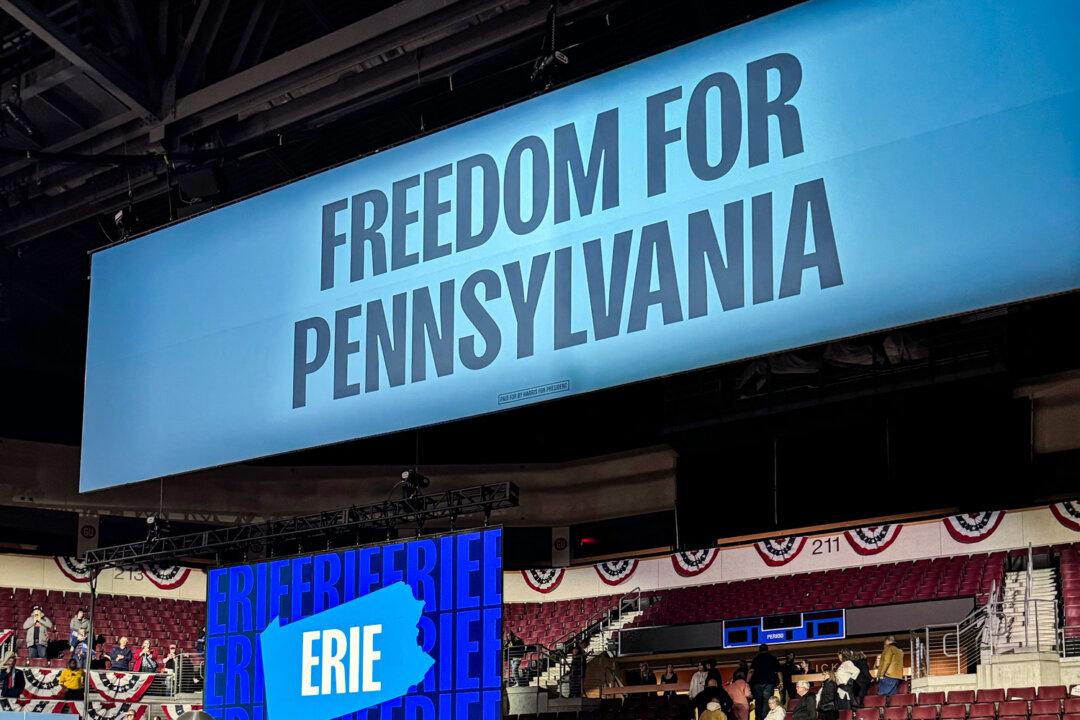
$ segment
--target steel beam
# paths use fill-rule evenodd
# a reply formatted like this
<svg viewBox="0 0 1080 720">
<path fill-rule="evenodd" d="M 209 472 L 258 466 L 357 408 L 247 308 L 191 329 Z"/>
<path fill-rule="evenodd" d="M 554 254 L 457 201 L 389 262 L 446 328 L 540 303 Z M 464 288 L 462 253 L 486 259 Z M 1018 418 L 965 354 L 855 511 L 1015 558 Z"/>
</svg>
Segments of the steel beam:
<svg viewBox="0 0 1080 720">
<path fill-rule="evenodd" d="M 59 55 L 81 70 L 110 93 L 130 108 L 139 110 L 147 115 L 156 116 L 143 88 L 128 74 L 94 51 L 82 45 L 79 41 L 53 22 L 47 15 L 39 10 L 28 0 L 0 0 L 0 10 L 5 12 L 48 45 Z"/>
<path fill-rule="evenodd" d="M 244 551 L 284 540 L 301 540 L 306 537 L 325 538 L 361 529 L 389 529 L 404 526 L 422 526 L 425 522 L 442 519 L 454 520 L 466 515 L 484 514 L 487 521 L 493 511 L 519 506 L 519 490 L 513 482 L 502 482 L 443 492 L 418 495 L 366 506 L 357 506 L 262 523 L 237 526 L 90 550 L 83 558 L 88 570 L 133 566 L 148 562 L 161 563 L 214 555 L 220 552 Z"/>
</svg>

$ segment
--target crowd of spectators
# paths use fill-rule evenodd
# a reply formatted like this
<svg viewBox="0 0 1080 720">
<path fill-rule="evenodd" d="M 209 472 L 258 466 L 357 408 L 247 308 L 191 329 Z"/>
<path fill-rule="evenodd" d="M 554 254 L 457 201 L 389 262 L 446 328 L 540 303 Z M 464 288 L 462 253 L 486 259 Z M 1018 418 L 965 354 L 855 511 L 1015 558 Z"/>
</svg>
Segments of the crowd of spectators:
<svg viewBox="0 0 1080 720">
<path fill-rule="evenodd" d="M 160 656 L 152 638 L 145 638 L 137 649 L 132 649 L 129 637 L 118 637 L 110 650 L 106 651 L 106 636 L 96 635 L 91 648 L 88 640 L 91 627 L 90 620 L 84 609 L 79 609 L 69 621 L 67 644 L 68 661 L 58 676 L 58 683 L 65 689 L 64 699 L 83 700 L 86 670 L 153 673 L 166 676 L 166 685 L 170 693 L 176 692 L 175 677 L 181 662 L 177 643 L 169 642 L 166 653 Z M 27 659 L 49 659 L 50 638 L 56 627 L 40 605 L 35 605 L 23 624 Z M 17 698 L 21 696 L 26 683 L 25 672 L 18 667 L 18 655 L 12 652 L 4 661 L 0 673 L 0 697 Z M 202 652 L 205 646 L 205 627 L 196 643 L 197 651 Z"/>
<path fill-rule="evenodd" d="M 860 709 L 873 683 L 877 682 L 877 694 L 886 696 L 896 693 L 904 676 L 903 651 L 896 646 L 894 637 L 885 638 L 883 649 L 872 670 L 863 651 L 846 648 L 838 653 L 836 667 L 822 671 L 822 677 L 816 689 L 806 680 L 795 681 L 795 676 L 809 674 L 808 665 L 789 652 L 782 660 L 772 654 L 767 645 L 762 644 L 752 660 L 740 662 L 728 683 L 724 685 L 715 660 L 701 660 L 690 680 L 688 690 L 691 706 L 700 720 L 750 720 L 752 706 L 755 720 L 798 720 L 837 720 L 840 711 Z M 670 684 L 677 680 L 672 666 L 668 665 L 665 673 L 660 679 L 645 661 L 627 677 L 627 684 Z M 665 696 L 674 694 L 666 691 Z"/>
</svg>

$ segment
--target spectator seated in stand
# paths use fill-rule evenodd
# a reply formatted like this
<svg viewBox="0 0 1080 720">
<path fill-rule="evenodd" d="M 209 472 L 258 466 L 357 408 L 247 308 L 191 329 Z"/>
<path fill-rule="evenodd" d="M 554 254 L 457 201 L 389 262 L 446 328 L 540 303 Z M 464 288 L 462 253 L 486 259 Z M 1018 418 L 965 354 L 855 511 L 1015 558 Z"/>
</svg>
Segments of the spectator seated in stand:
<svg viewBox="0 0 1080 720">
<path fill-rule="evenodd" d="M 797 699 L 795 707 L 792 712 L 792 720 L 817 720 L 816 695 L 810 692 L 810 684 L 806 681 L 798 681 L 795 685 L 795 695 Z"/>
</svg>

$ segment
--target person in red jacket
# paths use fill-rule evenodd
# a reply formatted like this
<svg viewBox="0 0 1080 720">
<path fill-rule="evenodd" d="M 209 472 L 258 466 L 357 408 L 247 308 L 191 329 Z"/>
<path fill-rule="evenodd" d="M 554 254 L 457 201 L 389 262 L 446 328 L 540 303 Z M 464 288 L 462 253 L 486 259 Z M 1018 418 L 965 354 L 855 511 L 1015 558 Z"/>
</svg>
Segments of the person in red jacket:
<svg viewBox="0 0 1080 720">
<path fill-rule="evenodd" d="M 159 665 L 156 652 L 151 646 L 151 638 L 143 640 L 142 645 L 135 658 L 132 669 L 133 672 L 157 672 Z"/>
</svg>

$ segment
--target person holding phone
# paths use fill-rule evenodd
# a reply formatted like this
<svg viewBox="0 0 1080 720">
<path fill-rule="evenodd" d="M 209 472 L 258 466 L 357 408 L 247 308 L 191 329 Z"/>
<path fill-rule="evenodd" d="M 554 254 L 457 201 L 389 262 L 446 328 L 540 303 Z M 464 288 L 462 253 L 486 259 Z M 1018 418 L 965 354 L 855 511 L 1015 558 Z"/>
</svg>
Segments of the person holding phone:
<svg viewBox="0 0 1080 720">
<path fill-rule="evenodd" d="M 23 628 L 26 632 L 26 643 L 29 658 L 46 658 L 46 653 L 49 637 L 49 631 L 53 628 L 53 623 L 43 612 L 41 606 L 34 605 L 30 616 L 24 621 Z"/>
</svg>

